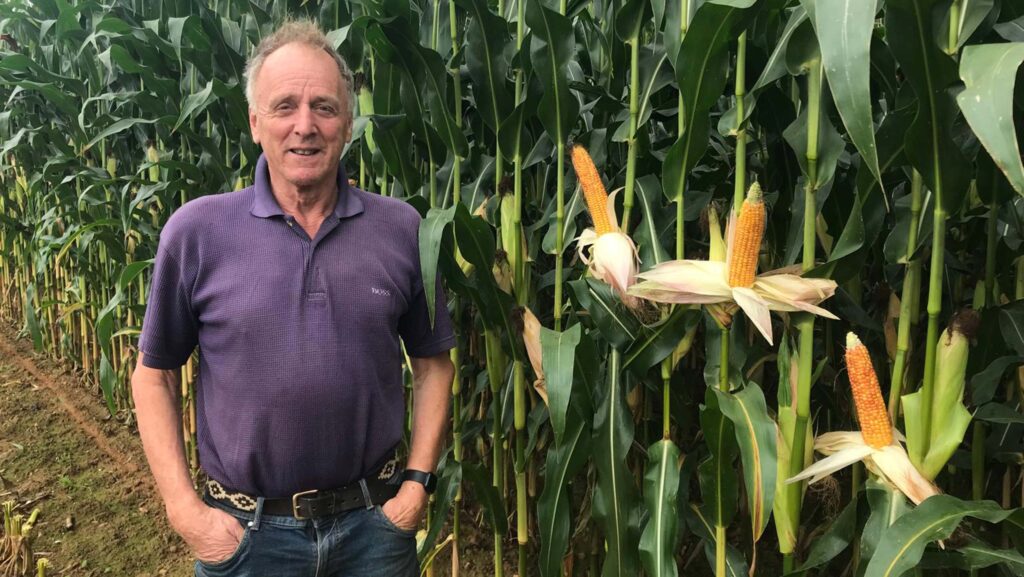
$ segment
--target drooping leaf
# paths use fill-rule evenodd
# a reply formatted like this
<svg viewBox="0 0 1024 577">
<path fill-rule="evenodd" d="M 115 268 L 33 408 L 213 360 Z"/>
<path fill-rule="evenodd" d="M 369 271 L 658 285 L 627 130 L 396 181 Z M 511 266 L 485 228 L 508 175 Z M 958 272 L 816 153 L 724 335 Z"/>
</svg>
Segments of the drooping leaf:
<svg viewBox="0 0 1024 577">
<path fill-rule="evenodd" d="M 655 325 L 647 328 L 643 332 L 639 339 L 635 341 L 623 355 L 623 367 L 631 370 L 639 376 L 643 376 L 648 370 L 670 355 L 678 345 L 683 336 L 699 322 L 701 315 L 699 310 L 677 305 L 668 317 Z"/>
<path fill-rule="evenodd" d="M 542 364 L 546 381 L 551 422 L 557 444 L 562 444 L 566 429 L 567 413 L 572 392 L 574 368 L 575 351 L 581 337 L 581 324 L 576 324 L 561 333 L 541 326 L 540 337 L 542 353 Z"/>
<path fill-rule="evenodd" d="M 574 296 L 581 307 L 588 311 L 595 324 L 602 335 L 612 346 L 622 349 L 637 340 L 642 335 L 642 326 L 636 319 L 613 293 L 609 285 L 594 279 L 580 279 L 568 283 L 572 289 Z"/>
<path fill-rule="evenodd" d="M 433 328 L 436 314 L 436 290 L 437 266 L 443 238 L 454 218 L 458 205 L 454 205 L 447 209 L 431 209 L 421 224 L 418 231 L 419 243 L 419 254 L 423 287 L 428 309 L 429 322 Z"/>
<path fill-rule="evenodd" d="M 744 388 L 732 394 L 715 389 L 722 413 L 732 422 L 742 461 L 754 541 L 758 540 L 766 527 L 773 508 L 776 481 L 777 453 L 777 434 L 775 424 L 768 414 L 766 402 L 762 391 L 755 383 L 748 383 Z"/>
<path fill-rule="evenodd" d="M 1014 89 L 1019 68 L 1024 61 L 1024 44 L 1017 43 L 968 46 L 964 49 L 960 65 L 960 75 L 967 88 L 957 96 L 957 101 L 973 131 L 1018 193 L 1024 195 L 1024 162 L 1021 158 L 1014 122 Z"/>
<path fill-rule="evenodd" d="M 949 537 L 964 517 L 968 516 L 995 523 L 1004 520 L 1015 511 L 1002 509 L 996 503 L 989 501 L 962 501 L 949 495 L 936 495 L 927 499 L 916 508 L 902 516 L 883 532 L 877 548 L 866 569 L 865 577 L 898 577 L 918 563 L 928 543 Z"/>
<path fill-rule="evenodd" d="M 1005 342 L 1020 355 L 1024 355 L 1024 300 L 1019 300 L 1000 308 L 999 315 L 999 325 Z"/>
</svg>

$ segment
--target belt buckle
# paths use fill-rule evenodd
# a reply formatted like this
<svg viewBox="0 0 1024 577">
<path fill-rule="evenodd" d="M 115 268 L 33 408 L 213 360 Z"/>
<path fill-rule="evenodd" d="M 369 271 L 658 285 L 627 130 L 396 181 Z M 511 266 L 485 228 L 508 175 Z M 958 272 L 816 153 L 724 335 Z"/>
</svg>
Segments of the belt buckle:
<svg viewBox="0 0 1024 577">
<path fill-rule="evenodd" d="M 309 490 L 293 494 L 292 499 L 292 512 L 294 517 L 299 520 L 306 520 L 309 518 L 299 515 L 299 508 L 298 499 L 305 496 L 316 494 L 319 490 Z"/>
</svg>

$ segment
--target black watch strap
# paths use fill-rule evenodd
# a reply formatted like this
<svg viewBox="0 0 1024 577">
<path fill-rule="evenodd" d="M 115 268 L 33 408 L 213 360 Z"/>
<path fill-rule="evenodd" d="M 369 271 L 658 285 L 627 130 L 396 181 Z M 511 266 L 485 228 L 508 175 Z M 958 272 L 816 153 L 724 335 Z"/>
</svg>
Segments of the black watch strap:
<svg viewBox="0 0 1024 577">
<path fill-rule="evenodd" d="M 402 475 L 402 481 L 413 481 L 422 484 L 428 494 L 432 494 L 436 490 L 437 478 L 433 473 L 409 469 L 405 469 Z"/>
</svg>

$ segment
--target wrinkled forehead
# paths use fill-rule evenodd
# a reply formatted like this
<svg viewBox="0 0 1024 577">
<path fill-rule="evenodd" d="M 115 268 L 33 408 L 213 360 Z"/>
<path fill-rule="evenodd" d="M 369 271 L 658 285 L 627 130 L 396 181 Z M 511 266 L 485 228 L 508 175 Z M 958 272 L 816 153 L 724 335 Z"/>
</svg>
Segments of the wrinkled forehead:
<svg viewBox="0 0 1024 577">
<path fill-rule="evenodd" d="M 298 92 L 310 91 L 310 95 L 314 98 L 332 97 L 341 102 L 346 102 L 348 93 L 344 78 L 334 58 L 321 48 L 300 43 L 288 43 L 267 56 L 258 72 L 255 84 L 257 101 L 291 95 L 298 96 Z"/>
</svg>

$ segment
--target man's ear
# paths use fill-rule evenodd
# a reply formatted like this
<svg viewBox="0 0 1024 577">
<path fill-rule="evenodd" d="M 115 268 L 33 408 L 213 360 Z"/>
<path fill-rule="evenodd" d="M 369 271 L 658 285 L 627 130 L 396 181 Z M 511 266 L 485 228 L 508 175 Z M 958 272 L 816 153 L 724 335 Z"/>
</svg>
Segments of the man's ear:
<svg viewBox="0 0 1024 577">
<path fill-rule="evenodd" d="M 253 106 L 248 107 L 248 116 L 251 135 L 254 143 L 259 144 L 260 140 L 259 133 L 258 116 Z"/>
</svg>

